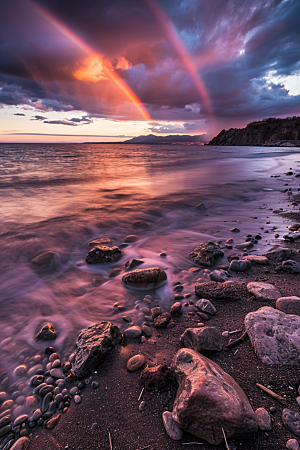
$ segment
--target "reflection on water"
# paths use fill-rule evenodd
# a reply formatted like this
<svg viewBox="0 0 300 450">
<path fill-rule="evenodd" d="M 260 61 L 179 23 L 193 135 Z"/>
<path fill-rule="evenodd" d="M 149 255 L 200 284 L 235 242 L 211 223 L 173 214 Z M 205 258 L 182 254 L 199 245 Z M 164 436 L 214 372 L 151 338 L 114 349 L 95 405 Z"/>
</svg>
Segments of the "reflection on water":
<svg viewBox="0 0 300 450">
<path fill-rule="evenodd" d="M 62 355 L 70 353 L 78 330 L 95 322 L 108 319 L 125 328 L 122 316 L 130 316 L 138 325 L 147 319 L 138 308 L 146 292 L 131 291 L 122 285 L 122 273 L 113 279 L 108 276 L 113 267 L 123 267 L 129 258 L 143 259 L 142 268 L 156 265 L 165 268 L 169 282 L 153 293 L 153 307 L 159 303 L 166 310 L 172 302 L 173 283 L 179 280 L 185 284 L 185 293 L 192 292 L 197 277 L 207 278 L 206 272 L 188 272 L 193 265 L 188 255 L 191 249 L 207 238 L 223 241 L 231 237 L 230 228 L 237 226 L 241 229 L 240 242 L 250 233 L 258 233 L 269 208 L 284 204 L 284 194 L 278 194 L 286 181 L 285 177 L 273 179 L 270 175 L 281 174 L 294 165 L 295 149 L 266 149 L 246 147 L 168 146 L 90 145 L 0 145 L 0 211 L 1 229 L 0 234 L 1 256 L 0 266 L 1 338 L 12 338 L 10 346 L 42 348 L 42 344 L 33 343 L 32 336 L 39 324 L 44 321 L 53 322 L 58 334 L 55 345 Z M 136 234 L 140 239 L 123 249 L 123 259 L 112 265 L 95 266 L 77 265 L 83 260 L 89 248 L 86 243 L 94 237 L 109 237 L 112 245 L 120 245 L 128 234 Z M 54 251 L 54 258 L 47 267 L 34 266 L 30 261 L 43 251 Z M 203 201 L 208 209 L 203 213 L 196 212 L 194 206 Z M 147 222 L 148 228 L 136 228 L 135 223 L 138 219 Z M 6 356 L 0 364 L 9 366 L 11 356 Z M 259 252 L 267 241 L 262 240 L 257 248 Z M 278 229 L 285 227 L 277 216 Z M 162 250 L 168 254 L 166 258 L 159 257 Z"/>
</svg>

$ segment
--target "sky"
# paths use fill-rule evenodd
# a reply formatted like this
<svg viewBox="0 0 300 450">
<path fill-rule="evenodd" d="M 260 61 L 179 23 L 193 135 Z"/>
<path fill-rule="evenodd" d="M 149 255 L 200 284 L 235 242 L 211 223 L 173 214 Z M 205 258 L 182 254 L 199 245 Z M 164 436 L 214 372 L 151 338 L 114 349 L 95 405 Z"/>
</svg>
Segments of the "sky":
<svg viewBox="0 0 300 450">
<path fill-rule="evenodd" d="M 300 114 L 300 0 L 70 0 L 0 0 L 0 142 L 112 142 L 125 140 L 135 136 L 151 134 L 161 135 L 176 134 L 202 135 L 201 140 L 205 143 L 223 129 L 244 127 L 251 121 L 271 117 L 288 117 Z"/>
</svg>

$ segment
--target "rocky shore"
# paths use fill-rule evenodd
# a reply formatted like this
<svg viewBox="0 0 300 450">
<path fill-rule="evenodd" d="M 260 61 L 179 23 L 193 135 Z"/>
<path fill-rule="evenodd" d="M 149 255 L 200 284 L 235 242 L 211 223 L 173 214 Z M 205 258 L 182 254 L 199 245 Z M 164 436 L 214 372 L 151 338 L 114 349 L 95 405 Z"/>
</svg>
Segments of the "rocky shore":
<svg viewBox="0 0 300 450">
<path fill-rule="evenodd" d="M 257 234 L 248 235 L 247 230 L 232 229 L 232 238 L 222 245 L 216 241 L 203 241 L 196 247 L 188 250 L 191 260 L 190 275 L 193 280 L 194 292 L 189 291 L 179 278 L 173 281 L 173 304 L 166 312 L 154 295 L 157 287 L 170 281 L 162 267 L 140 269 L 138 260 L 129 260 L 121 282 L 130 289 L 140 289 L 140 300 L 136 305 L 145 319 L 142 326 L 135 324 L 130 316 L 124 316 L 123 321 L 128 324 L 124 332 L 108 321 L 100 321 L 79 333 L 74 349 L 68 360 L 63 360 L 55 350 L 55 324 L 43 323 L 33 338 L 45 343 L 44 351 L 39 353 L 29 352 L 18 355 L 19 364 L 12 374 L 0 371 L 0 450 L 77 449 L 88 450 L 105 449 L 121 450 L 203 449 L 224 448 L 231 449 L 298 449 L 300 440 L 300 281 L 299 215 L 298 211 L 284 215 L 290 230 L 278 242 L 261 255 L 256 253 L 257 242 L 262 238 L 262 231 L 257 228 Z M 86 264 L 114 263 L 120 259 L 122 250 L 100 241 L 94 242 L 86 258 Z M 204 270 L 211 281 L 197 280 Z M 223 255 L 228 255 L 226 265 L 218 264 Z M 1 350 L 10 344 L 7 340 L 1 342 Z M 288 199 L 297 206 L 298 198 Z M 134 242 L 134 236 L 128 236 L 128 243 Z"/>
</svg>

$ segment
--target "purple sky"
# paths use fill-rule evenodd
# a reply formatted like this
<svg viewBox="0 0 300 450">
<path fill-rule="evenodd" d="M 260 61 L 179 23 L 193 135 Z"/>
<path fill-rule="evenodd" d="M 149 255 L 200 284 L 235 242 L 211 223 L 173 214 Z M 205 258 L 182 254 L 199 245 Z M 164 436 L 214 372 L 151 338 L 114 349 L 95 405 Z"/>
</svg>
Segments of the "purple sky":
<svg viewBox="0 0 300 450">
<path fill-rule="evenodd" d="M 35 0 L 1 0 L 0 5 L 0 113 L 1 121 L 0 136 L 24 136 L 28 133 L 51 134 L 116 136 L 161 133 L 207 134 L 206 139 L 225 128 L 245 126 L 248 122 L 268 117 L 286 117 L 300 114 L 300 0 L 294 0 L 158 0 Z M 138 108 L 136 98 L 142 103 Z"/>
</svg>

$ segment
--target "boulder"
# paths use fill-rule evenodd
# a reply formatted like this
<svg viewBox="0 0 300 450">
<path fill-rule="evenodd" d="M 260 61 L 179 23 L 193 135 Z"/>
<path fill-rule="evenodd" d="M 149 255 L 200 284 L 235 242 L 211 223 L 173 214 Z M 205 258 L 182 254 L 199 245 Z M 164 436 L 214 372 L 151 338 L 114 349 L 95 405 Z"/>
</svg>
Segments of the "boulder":
<svg viewBox="0 0 300 450">
<path fill-rule="evenodd" d="M 206 299 L 200 299 L 200 300 L 196 302 L 196 307 L 202 312 L 206 314 L 212 315 L 216 314 L 217 311 L 213 304 L 208 300 Z"/>
<path fill-rule="evenodd" d="M 120 343 L 122 336 L 118 327 L 107 321 L 103 321 L 80 331 L 76 342 L 75 359 L 75 368 L 76 374 L 79 379 L 84 377 L 96 369 L 106 356 L 108 352 L 114 348 L 116 344 Z"/>
<path fill-rule="evenodd" d="M 252 263 L 248 260 L 232 260 L 230 263 L 229 268 L 231 271 L 238 272 L 244 272 L 250 270 L 252 266 Z"/>
<path fill-rule="evenodd" d="M 91 249 L 88 253 L 86 257 L 86 263 L 89 264 L 99 264 L 116 262 L 117 261 L 122 257 L 122 253 L 120 249 L 116 246 L 112 247 L 109 247 L 105 245 L 100 245 L 102 246 L 97 246 Z"/>
<path fill-rule="evenodd" d="M 190 256 L 196 263 L 201 264 L 207 266 L 213 266 L 219 258 L 223 258 L 224 254 L 220 247 L 212 241 L 205 241 L 200 244 L 190 252 Z"/>
<path fill-rule="evenodd" d="M 158 267 L 151 267 L 153 268 L 141 269 L 137 269 L 128 273 L 123 276 L 122 281 L 127 285 L 133 287 L 149 289 L 154 288 L 164 282 L 167 278 L 166 272 L 162 269 Z"/>
<path fill-rule="evenodd" d="M 52 340 L 56 339 L 56 332 L 53 324 L 49 322 L 44 322 L 39 328 L 33 338 L 36 341 L 45 341 Z"/>
<path fill-rule="evenodd" d="M 159 365 L 152 367 L 146 367 L 142 372 L 140 377 L 142 382 L 145 389 L 150 391 L 163 389 L 167 384 L 169 380 L 170 376 L 170 369 L 165 365 Z"/>
<path fill-rule="evenodd" d="M 289 297 L 281 297 L 277 299 L 276 304 L 276 309 L 277 309 L 287 314 L 291 314 L 300 316 L 300 298 L 296 296 L 291 296 Z"/>
<path fill-rule="evenodd" d="M 285 260 L 287 261 L 283 261 L 281 266 L 280 268 L 284 271 L 288 272 L 289 273 L 300 273 L 300 265 L 298 262 L 291 260 Z"/>
<path fill-rule="evenodd" d="M 202 298 L 208 298 L 214 300 L 220 300 L 218 299 L 227 300 L 239 300 L 247 294 L 247 290 L 245 284 L 233 281 L 227 281 L 223 283 L 213 282 L 197 282 L 195 286 L 195 291 L 196 295 Z"/>
<path fill-rule="evenodd" d="M 242 260 L 247 260 L 251 262 L 253 264 L 263 265 L 267 265 L 269 262 L 268 258 L 265 256 L 251 255 L 247 255 L 242 257 Z"/>
<path fill-rule="evenodd" d="M 266 256 L 269 260 L 276 261 L 282 261 L 288 259 L 291 255 L 291 250 L 288 248 L 281 247 L 277 245 L 268 250 L 267 252 L 263 253 L 263 256 Z"/>
<path fill-rule="evenodd" d="M 245 328 L 248 334 L 255 352 L 264 364 L 276 364 L 296 366 L 300 367 L 300 337 L 299 333 L 300 323 L 300 317 L 295 315 L 289 315 L 270 307 L 265 306 L 256 311 L 248 313 L 245 318 Z"/>
<path fill-rule="evenodd" d="M 192 349 L 198 352 L 207 351 L 222 351 L 222 337 L 219 329 L 215 327 L 205 327 L 201 328 L 187 328 L 180 338 L 180 346 Z"/>
<path fill-rule="evenodd" d="M 225 271 L 223 270 L 215 270 L 209 274 L 210 279 L 213 281 L 220 282 L 224 282 L 228 280 L 227 275 Z"/>
<path fill-rule="evenodd" d="M 281 298 L 281 293 L 271 284 L 260 282 L 251 282 L 247 284 L 247 288 L 250 293 L 251 293 L 259 300 L 267 301 L 272 300 L 277 300 L 280 296 Z"/>
<path fill-rule="evenodd" d="M 225 372 L 215 363 L 193 350 L 184 348 L 178 351 L 174 358 L 172 365 L 179 386 L 173 409 L 172 416 L 179 426 L 190 433 L 214 445 L 220 445 L 224 440 L 222 426 L 228 439 L 243 437 L 257 433 L 257 423 L 255 415 L 245 393 L 232 377 Z"/>
</svg>

